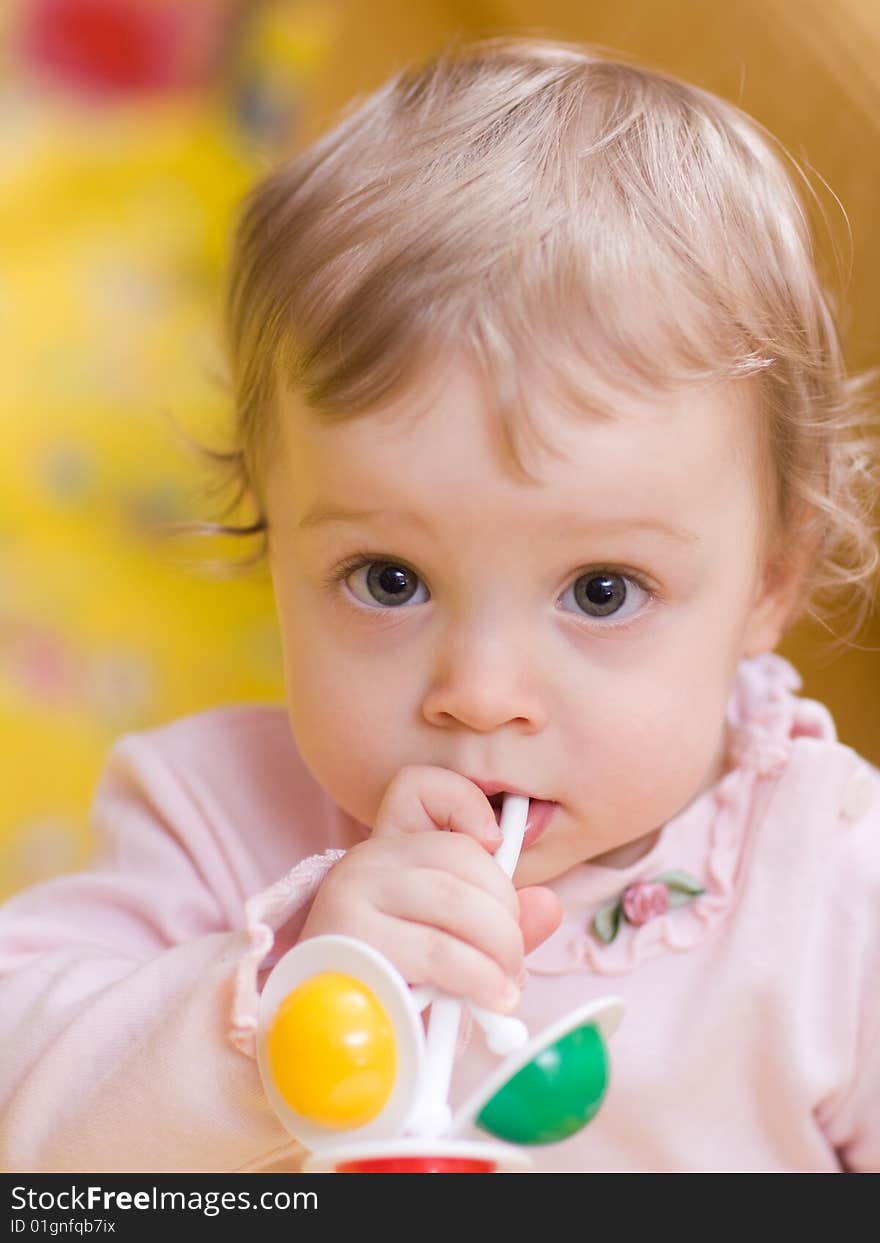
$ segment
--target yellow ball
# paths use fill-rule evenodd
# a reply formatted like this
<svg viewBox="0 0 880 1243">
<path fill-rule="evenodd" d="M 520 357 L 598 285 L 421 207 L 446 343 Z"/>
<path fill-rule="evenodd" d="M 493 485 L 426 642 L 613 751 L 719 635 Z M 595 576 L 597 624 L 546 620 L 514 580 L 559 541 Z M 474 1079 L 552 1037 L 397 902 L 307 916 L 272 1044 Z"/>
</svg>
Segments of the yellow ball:
<svg viewBox="0 0 880 1243">
<path fill-rule="evenodd" d="M 396 1072 L 396 1046 L 393 1023 L 373 992 L 356 978 L 337 972 L 324 972 L 310 978 L 293 990 L 280 1005 L 267 1037 L 268 1062 L 277 1091 L 292 1109 L 311 1122 L 337 1130 L 365 1125 L 381 1112 L 393 1091 Z"/>
</svg>

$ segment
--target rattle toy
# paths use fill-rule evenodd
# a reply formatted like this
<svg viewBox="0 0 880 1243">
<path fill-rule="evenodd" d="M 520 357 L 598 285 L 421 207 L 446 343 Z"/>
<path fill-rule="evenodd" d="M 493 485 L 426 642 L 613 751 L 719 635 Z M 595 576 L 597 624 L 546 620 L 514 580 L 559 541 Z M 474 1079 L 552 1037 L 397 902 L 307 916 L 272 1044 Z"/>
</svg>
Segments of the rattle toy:
<svg viewBox="0 0 880 1243">
<path fill-rule="evenodd" d="M 436 990 L 411 988 L 388 960 L 369 945 L 347 936 L 324 935 L 301 942 L 277 961 L 261 993 L 257 1035 L 257 1061 L 267 1096 L 288 1132 L 311 1151 L 302 1172 L 524 1172 L 533 1166 L 525 1146 L 563 1141 L 589 1123 L 601 1105 L 608 1086 L 607 1041 L 617 1027 L 624 1007 L 616 996 L 593 999 L 530 1039 L 525 1025 L 514 1017 L 497 1014 Z M 462 1008 L 467 1008 L 485 1036 L 488 1048 L 504 1058 L 494 1074 L 452 1115 L 447 1102 Z M 526 796 L 505 794 L 500 822 L 504 841 L 494 856 L 507 875 L 513 874 L 521 849 L 530 805 Z M 420 1013 L 430 1006 L 426 1029 Z"/>
</svg>

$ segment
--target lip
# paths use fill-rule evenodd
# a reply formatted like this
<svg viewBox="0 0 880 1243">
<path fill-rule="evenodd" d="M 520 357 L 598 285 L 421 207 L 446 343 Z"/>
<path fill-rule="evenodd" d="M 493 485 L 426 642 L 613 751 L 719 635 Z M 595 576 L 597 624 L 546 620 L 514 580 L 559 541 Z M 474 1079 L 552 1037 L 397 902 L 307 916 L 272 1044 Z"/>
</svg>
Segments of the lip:
<svg viewBox="0 0 880 1243">
<path fill-rule="evenodd" d="M 535 799 L 530 801 L 529 813 L 521 850 L 525 851 L 541 836 L 547 827 L 558 805 L 556 802 Z"/>
<path fill-rule="evenodd" d="M 468 775 L 466 775 L 468 780 L 480 788 L 483 793 L 488 797 L 503 792 L 518 795 L 532 799 L 535 796 L 528 792 L 509 783 L 493 781 L 484 781 Z"/>
<path fill-rule="evenodd" d="M 472 781 L 488 798 L 501 792 L 519 795 L 529 799 L 529 811 L 521 851 L 528 849 L 545 831 L 558 805 L 555 801 L 540 799 L 519 788 L 508 783 L 493 781 L 485 781 L 469 776 L 468 780 Z M 501 814 L 496 811 L 496 819 Z"/>
</svg>

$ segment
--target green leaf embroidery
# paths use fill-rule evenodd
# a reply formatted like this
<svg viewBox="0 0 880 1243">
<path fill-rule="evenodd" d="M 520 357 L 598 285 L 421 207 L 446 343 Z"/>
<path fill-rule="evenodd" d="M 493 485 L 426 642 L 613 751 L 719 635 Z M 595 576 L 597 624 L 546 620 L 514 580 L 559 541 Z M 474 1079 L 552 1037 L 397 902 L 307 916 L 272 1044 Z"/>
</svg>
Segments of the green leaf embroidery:
<svg viewBox="0 0 880 1243">
<path fill-rule="evenodd" d="M 676 891 L 669 887 L 668 891 L 669 907 L 673 908 L 681 906 L 692 900 L 697 894 L 689 892 Z M 704 891 L 699 889 L 698 894 Z"/>
<path fill-rule="evenodd" d="M 704 893 L 705 889 L 695 878 L 682 871 L 668 871 L 654 878 L 655 882 L 659 882 L 665 884 L 670 892 L 670 900 L 673 905 L 681 904 L 681 897 L 678 902 L 673 899 L 673 895 L 684 895 L 683 900 Z"/>
<path fill-rule="evenodd" d="M 592 922 L 592 929 L 595 936 L 605 944 L 611 943 L 617 935 L 623 910 L 622 903 L 618 898 L 599 909 Z"/>
</svg>

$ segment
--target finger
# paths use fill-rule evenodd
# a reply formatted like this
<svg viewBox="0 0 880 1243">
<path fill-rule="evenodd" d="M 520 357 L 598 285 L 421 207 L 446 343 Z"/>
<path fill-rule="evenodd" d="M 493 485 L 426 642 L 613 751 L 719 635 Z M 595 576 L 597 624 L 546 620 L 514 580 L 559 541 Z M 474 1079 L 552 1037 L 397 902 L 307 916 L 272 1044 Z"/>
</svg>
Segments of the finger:
<svg viewBox="0 0 880 1243">
<path fill-rule="evenodd" d="M 561 921 L 563 910 L 560 899 L 551 889 L 541 886 L 521 888 L 517 894 L 520 910 L 520 925 L 523 937 L 525 955 L 529 953 L 555 932 Z"/>
<path fill-rule="evenodd" d="M 415 833 L 439 829 L 468 835 L 476 839 L 484 848 L 494 851 L 501 842 L 501 834 L 490 802 L 480 789 L 465 777 L 451 770 L 437 767 L 412 765 L 401 769 L 388 786 L 377 814 L 373 834 Z"/>
<path fill-rule="evenodd" d="M 415 986 L 427 985 L 492 1010 L 509 1013 L 519 1003 L 519 990 L 511 976 L 502 969 L 495 960 L 463 941 L 435 927 L 409 922 L 389 920 L 384 934 L 389 937 L 389 949 L 384 952 L 396 962 L 405 979 Z"/>
<path fill-rule="evenodd" d="M 371 866 L 385 873 L 386 878 L 398 888 L 402 888 L 400 877 L 402 869 L 425 869 L 445 872 L 465 883 L 473 886 L 502 904 L 514 920 L 519 921 L 519 904 L 513 883 L 497 865 L 491 855 L 473 839 L 462 834 L 437 832 L 412 835 L 404 841 L 390 839 L 377 843 L 379 849 Z"/>
<path fill-rule="evenodd" d="M 518 903 L 515 917 L 508 907 L 480 888 L 466 883 L 447 871 L 420 868 L 408 871 L 404 886 L 395 877 L 389 878 L 388 889 L 373 896 L 377 909 L 388 916 L 435 928 L 466 943 L 494 960 L 503 971 L 514 979 L 523 966 L 524 942 L 518 918 Z"/>
</svg>

